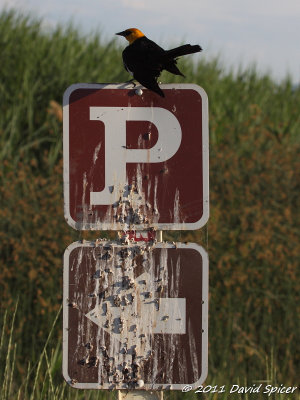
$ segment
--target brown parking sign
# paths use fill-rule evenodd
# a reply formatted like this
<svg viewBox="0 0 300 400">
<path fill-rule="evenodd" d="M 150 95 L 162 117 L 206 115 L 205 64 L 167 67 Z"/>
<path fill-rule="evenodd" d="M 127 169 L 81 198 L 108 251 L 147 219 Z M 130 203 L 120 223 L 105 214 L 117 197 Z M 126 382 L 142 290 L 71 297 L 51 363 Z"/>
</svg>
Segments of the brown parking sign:
<svg viewBox="0 0 300 400">
<path fill-rule="evenodd" d="M 203 382 L 207 373 L 207 357 L 208 279 L 208 258 L 203 248 L 195 244 L 176 244 L 160 243 L 153 245 L 142 243 L 125 245 L 120 243 L 100 240 L 94 242 L 74 243 L 66 249 L 64 259 L 64 307 L 63 348 L 63 373 L 66 381 L 76 388 L 107 389 L 181 389 L 188 384 L 195 387 Z"/>
<path fill-rule="evenodd" d="M 67 89 L 64 96 L 64 183 L 65 217 L 69 225 L 76 229 L 87 230 L 144 230 L 151 228 L 162 230 L 181 230 L 198 229 L 205 225 L 209 215 L 208 192 L 208 103 L 206 92 L 196 84 L 182 84 L 162 85 L 166 98 L 161 98 L 145 88 L 139 96 L 130 84 L 74 84 Z"/>
</svg>

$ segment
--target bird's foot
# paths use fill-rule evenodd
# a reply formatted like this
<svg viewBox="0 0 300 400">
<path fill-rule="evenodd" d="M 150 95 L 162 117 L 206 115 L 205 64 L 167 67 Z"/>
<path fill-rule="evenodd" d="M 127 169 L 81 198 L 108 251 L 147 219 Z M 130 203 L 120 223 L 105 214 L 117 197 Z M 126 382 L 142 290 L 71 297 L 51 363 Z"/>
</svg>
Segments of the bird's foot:
<svg viewBox="0 0 300 400">
<path fill-rule="evenodd" d="M 136 86 L 137 86 L 135 82 L 135 81 L 134 77 L 133 79 L 131 79 L 125 82 L 125 84 L 132 84 L 134 89 Z"/>
</svg>

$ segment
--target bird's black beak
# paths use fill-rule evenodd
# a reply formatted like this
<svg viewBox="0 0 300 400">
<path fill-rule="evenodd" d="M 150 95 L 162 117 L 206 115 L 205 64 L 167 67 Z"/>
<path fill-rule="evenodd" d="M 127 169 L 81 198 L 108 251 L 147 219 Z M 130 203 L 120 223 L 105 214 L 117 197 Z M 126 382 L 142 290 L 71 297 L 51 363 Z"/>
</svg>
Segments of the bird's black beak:
<svg viewBox="0 0 300 400">
<path fill-rule="evenodd" d="M 126 31 L 121 31 L 123 32 L 116 33 L 116 35 L 123 36 L 125 37 L 126 35 Z"/>
</svg>

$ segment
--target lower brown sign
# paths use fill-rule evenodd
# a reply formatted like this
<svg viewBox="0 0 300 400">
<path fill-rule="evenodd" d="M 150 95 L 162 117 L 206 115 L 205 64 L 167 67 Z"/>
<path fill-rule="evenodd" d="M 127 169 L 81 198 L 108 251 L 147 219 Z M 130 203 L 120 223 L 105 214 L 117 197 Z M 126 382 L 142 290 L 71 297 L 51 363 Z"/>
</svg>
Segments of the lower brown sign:
<svg viewBox="0 0 300 400">
<path fill-rule="evenodd" d="M 119 243 L 99 240 L 95 242 L 75 242 L 66 249 L 64 259 L 63 374 L 67 382 L 76 388 L 107 389 L 142 389 L 146 390 L 181 389 L 187 384 L 196 387 L 205 381 L 207 373 L 208 309 L 208 258 L 203 248 L 195 244 L 177 244 L 159 243 L 153 246 L 146 243 L 123 245 Z"/>
</svg>

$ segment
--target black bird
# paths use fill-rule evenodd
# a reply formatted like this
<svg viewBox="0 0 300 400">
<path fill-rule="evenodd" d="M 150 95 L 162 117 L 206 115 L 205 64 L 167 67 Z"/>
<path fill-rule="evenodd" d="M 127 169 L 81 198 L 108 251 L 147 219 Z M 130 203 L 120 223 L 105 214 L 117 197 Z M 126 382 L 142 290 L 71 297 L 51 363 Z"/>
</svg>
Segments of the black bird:
<svg viewBox="0 0 300 400">
<path fill-rule="evenodd" d="M 133 78 L 145 87 L 153 91 L 163 97 L 165 97 L 156 80 L 164 69 L 176 75 L 184 76 L 180 71 L 176 65 L 178 57 L 202 51 L 202 48 L 198 45 L 194 45 L 186 44 L 170 50 L 165 50 L 154 42 L 146 37 L 141 31 L 135 28 L 131 28 L 115 34 L 118 35 L 123 36 L 128 40 L 129 44 L 124 50 L 122 54 L 124 66 L 127 71 L 133 75 Z"/>
</svg>

